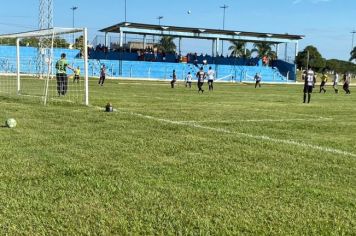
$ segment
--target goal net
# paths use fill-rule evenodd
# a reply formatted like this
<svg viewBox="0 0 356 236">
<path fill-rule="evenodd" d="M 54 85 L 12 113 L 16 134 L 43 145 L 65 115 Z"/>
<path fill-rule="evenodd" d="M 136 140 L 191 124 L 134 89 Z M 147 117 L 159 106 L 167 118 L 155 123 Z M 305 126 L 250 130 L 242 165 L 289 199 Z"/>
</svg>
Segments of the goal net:
<svg viewBox="0 0 356 236">
<path fill-rule="evenodd" d="M 0 95 L 7 96 L 21 96 L 27 98 L 39 99 L 44 104 L 63 102 L 68 102 L 89 105 L 88 76 L 87 28 L 51 28 L 49 29 L 20 33 L 0 35 Z"/>
</svg>

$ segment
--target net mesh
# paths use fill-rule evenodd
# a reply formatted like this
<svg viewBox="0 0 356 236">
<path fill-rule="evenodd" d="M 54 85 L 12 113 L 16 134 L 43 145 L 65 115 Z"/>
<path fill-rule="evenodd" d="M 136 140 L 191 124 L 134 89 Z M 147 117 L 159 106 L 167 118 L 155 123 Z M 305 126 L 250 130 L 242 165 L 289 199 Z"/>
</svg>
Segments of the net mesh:
<svg viewBox="0 0 356 236">
<path fill-rule="evenodd" d="M 46 104 L 48 103 L 67 102 L 82 104 L 86 99 L 86 89 L 85 78 L 87 78 L 85 70 L 85 48 L 84 31 L 69 29 L 63 30 L 53 29 L 48 30 L 0 36 L 0 93 L 10 95 L 18 95 L 35 98 Z M 65 53 L 68 65 L 59 76 L 57 63 Z M 17 52 L 19 52 L 19 57 L 17 58 Z M 17 48 L 16 44 L 20 45 Z"/>
</svg>

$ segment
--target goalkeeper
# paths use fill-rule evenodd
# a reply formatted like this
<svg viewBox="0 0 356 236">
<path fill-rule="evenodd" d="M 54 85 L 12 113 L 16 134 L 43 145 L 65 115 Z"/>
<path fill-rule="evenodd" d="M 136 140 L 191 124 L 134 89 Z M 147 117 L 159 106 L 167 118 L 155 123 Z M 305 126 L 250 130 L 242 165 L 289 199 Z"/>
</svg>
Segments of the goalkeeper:
<svg viewBox="0 0 356 236">
<path fill-rule="evenodd" d="M 68 63 L 66 59 L 66 54 L 64 53 L 61 54 L 61 59 L 56 62 L 56 67 L 55 65 L 57 72 L 56 71 L 57 87 L 57 91 L 59 96 L 64 95 L 62 96 L 66 95 L 67 92 L 68 82 L 67 72 L 66 71 L 67 67 L 72 70 L 74 71 L 74 70 Z"/>
</svg>

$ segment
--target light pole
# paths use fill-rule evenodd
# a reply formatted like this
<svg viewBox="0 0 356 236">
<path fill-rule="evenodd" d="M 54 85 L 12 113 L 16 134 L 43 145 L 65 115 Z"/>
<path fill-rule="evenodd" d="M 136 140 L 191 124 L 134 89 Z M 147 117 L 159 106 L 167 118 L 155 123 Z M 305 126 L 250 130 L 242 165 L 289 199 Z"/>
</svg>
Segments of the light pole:
<svg viewBox="0 0 356 236">
<path fill-rule="evenodd" d="M 75 23 L 75 10 L 79 9 L 78 8 L 77 6 L 74 6 L 70 8 L 72 11 L 73 12 L 72 17 L 72 26 L 74 29 Z M 73 35 L 73 46 L 75 43 L 74 32 Z"/>
<path fill-rule="evenodd" d="M 127 0 L 125 0 L 124 3 L 125 17 L 125 22 L 127 22 Z"/>
<path fill-rule="evenodd" d="M 219 7 L 223 9 L 223 30 L 225 30 L 225 17 L 226 9 L 230 6 L 228 6 L 224 4 L 225 5 Z M 222 56 L 224 53 L 224 42 L 222 39 Z"/>
<path fill-rule="evenodd" d="M 351 33 L 352 35 L 352 43 L 351 52 L 353 50 L 354 46 L 354 35 L 356 32 L 354 29 Z"/>
<path fill-rule="evenodd" d="M 161 25 L 161 19 L 163 19 L 163 16 L 159 16 L 157 17 L 158 21 L 158 25 Z"/>
</svg>

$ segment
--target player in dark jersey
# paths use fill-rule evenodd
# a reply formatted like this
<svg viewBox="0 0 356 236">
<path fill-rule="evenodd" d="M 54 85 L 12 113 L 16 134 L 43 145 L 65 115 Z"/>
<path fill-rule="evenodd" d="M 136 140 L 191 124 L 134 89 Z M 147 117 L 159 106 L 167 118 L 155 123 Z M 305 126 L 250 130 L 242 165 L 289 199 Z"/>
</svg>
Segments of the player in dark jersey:
<svg viewBox="0 0 356 236">
<path fill-rule="evenodd" d="M 68 79 L 67 75 L 66 68 L 68 68 L 74 71 L 74 70 L 68 63 L 66 59 L 66 54 L 64 53 L 61 54 L 61 59 L 57 61 L 55 67 L 57 71 L 56 73 L 57 85 L 57 91 L 59 96 L 64 95 L 62 96 L 66 95 L 67 91 L 68 83 Z"/>
<path fill-rule="evenodd" d="M 104 82 L 106 78 L 106 68 L 105 64 L 103 65 L 102 66 L 100 70 L 100 76 L 98 84 L 102 86 L 103 86 Z"/>
<path fill-rule="evenodd" d="M 254 75 L 254 80 L 256 81 L 255 86 L 256 89 L 258 85 L 260 88 L 261 86 L 261 84 L 260 83 L 262 79 L 262 77 L 259 73 L 256 73 L 255 77 Z"/>
<path fill-rule="evenodd" d="M 204 79 L 206 78 L 206 74 L 203 70 L 203 67 L 201 67 L 199 71 L 200 72 L 197 72 L 196 76 L 198 80 L 197 85 L 199 90 L 198 91 L 199 94 L 200 90 L 203 94 L 204 90 L 203 91 L 202 87 L 204 83 Z"/>
<path fill-rule="evenodd" d="M 310 67 L 303 76 L 304 82 L 304 88 L 303 93 L 304 91 L 303 103 L 306 103 L 307 96 L 308 94 L 308 98 L 307 102 L 310 103 L 311 97 L 316 80 L 315 74 L 313 70 Z"/>
<path fill-rule="evenodd" d="M 170 83 L 171 83 L 171 88 L 174 88 L 175 84 L 177 80 L 177 78 L 175 70 L 173 70 L 172 77 L 172 79 Z"/>
<path fill-rule="evenodd" d="M 344 73 L 343 77 L 344 85 L 343 83 L 343 88 L 347 95 L 348 93 L 348 95 L 351 94 L 350 89 L 349 91 L 349 87 L 351 80 L 351 78 L 349 74 L 348 73 Z"/>
</svg>

